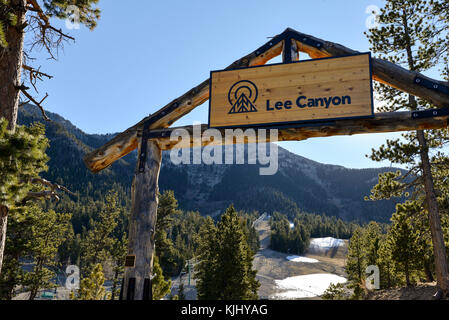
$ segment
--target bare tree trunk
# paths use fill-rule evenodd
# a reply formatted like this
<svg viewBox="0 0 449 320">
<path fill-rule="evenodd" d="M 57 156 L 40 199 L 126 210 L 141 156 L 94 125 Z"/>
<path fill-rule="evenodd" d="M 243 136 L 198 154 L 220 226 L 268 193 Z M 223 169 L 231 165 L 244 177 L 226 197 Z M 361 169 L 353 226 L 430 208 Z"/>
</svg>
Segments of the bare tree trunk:
<svg viewBox="0 0 449 320">
<path fill-rule="evenodd" d="M 434 250 L 436 275 L 438 288 L 441 290 L 444 296 L 449 296 L 449 283 L 448 266 L 445 246 L 438 205 L 430 163 L 427 149 L 428 147 L 423 131 L 417 131 L 417 136 L 421 149 L 420 154 L 421 158 L 427 206 L 429 216 L 432 240 Z"/>
<path fill-rule="evenodd" d="M 151 299 L 151 278 L 155 245 L 154 239 L 156 228 L 158 200 L 158 181 L 160 169 L 162 153 L 156 142 L 148 140 L 147 144 L 146 157 L 144 172 L 139 172 L 139 161 L 138 161 L 132 187 L 132 208 L 129 225 L 129 235 L 128 254 L 132 261 L 134 266 L 125 265 L 125 269 L 124 282 L 122 296 L 125 300 L 144 300 Z M 142 142 L 139 148 L 139 159 L 142 152 L 145 153 L 142 149 Z"/>
<path fill-rule="evenodd" d="M 8 129 L 15 130 L 17 119 L 20 91 L 15 87 L 21 83 L 21 74 L 23 58 L 24 33 L 20 26 L 23 26 L 26 20 L 26 0 L 11 0 L 11 6 L 22 9 L 17 11 L 17 26 L 8 28 L 6 35 L 6 39 L 8 43 L 7 49 L 0 48 L 0 119 L 5 118 L 8 122 Z M 8 208 L 0 204 L 0 272 L 1 274 L 6 238 Z"/>
</svg>

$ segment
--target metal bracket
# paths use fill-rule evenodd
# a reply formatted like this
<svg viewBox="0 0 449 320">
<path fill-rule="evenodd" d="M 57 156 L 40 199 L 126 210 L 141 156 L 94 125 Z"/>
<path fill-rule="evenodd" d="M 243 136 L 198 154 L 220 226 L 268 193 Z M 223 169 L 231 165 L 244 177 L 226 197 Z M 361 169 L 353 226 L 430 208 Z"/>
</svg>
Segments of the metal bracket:
<svg viewBox="0 0 449 320">
<path fill-rule="evenodd" d="M 135 292 L 135 290 L 136 278 L 132 277 L 130 279 L 129 277 L 127 291 L 126 300 L 134 300 Z"/>
<path fill-rule="evenodd" d="M 153 121 L 147 121 L 144 123 L 141 140 L 141 144 L 139 158 L 139 173 L 143 173 L 145 170 L 145 164 L 147 155 L 147 151 L 148 133 L 150 125 Z"/>
<path fill-rule="evenodd" d="M 287 38 L 284 39 L 284 46 L 282 58 L 283 58 L 283 63 L 289 63 L 293 62 L 292 51 L 292 38 L 287 37 Z"/>
<path fill-rule="evenodd" d="M 142 300 L 147 301 L 152 300 L 152 283 L 151 278 L 145 278 L 144 281 L 143 295 Z"/>
<path fill-rule="evenodd" d="M 420 77 L 418 76 L 416 76 L 414 80 L 414 84 L 415 83 L 426 88 L 433 90 L 449 95 L 449 87 L 443 85 Z"/>
<path fill-rule="evenodd" d="M 449 115 L 449 108 L 443 108 L 441 109 L 433 109 L 417 111 L 413 111 L 412 114 L 412 119 L 432 118 L 435 117 L 444 116 Z"/>
<path fill-rule="evenodd" d="M 141 145 L 139 157 L 139 173 L 145 172 L 145 165 L 147 153 L 147 145 L 148 139 L 154 138 L 156 135 L 152 134 L 149 128 L 154 123 L 165 116 L 165 115 L 170 113 L 174 110 L 179 106 L 178 102 L 174 102 L 170 107 L 160 112 L 150 116 L 148 120 L 144 122 L 141 139 Z M 164 136 L 164 134 L 161 135 Z"/>
<path fill-rule="evenodd" d="M 291 33 L 292 37 L 293 38 L 298 41 L 307 45 L 315 48 L 320 49 L 323 47 L 323 43 L 320 42 L 310 38 L 306 36 L 298 37 L 295 33 Z"/>
</svg>

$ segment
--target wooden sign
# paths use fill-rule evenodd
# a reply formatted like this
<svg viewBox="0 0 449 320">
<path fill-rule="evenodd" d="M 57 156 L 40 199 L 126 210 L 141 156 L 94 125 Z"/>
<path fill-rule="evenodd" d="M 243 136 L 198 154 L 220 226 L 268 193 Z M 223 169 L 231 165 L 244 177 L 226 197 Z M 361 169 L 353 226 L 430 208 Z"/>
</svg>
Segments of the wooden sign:
<svg viewBox="0 0 449 320">
<path fill-rule="evenodd" d="M 302 61 L 284 64 L 277 64 L 239 69 L 219 71 L 212 71 L 210 80 L 209 126 L 218 128 L 223 127 L 241 127 L 319 121 L 337 119 L 373 117 L 373 97 L 370 53 L 333 58 L 327 58 Z"/>
</svg>

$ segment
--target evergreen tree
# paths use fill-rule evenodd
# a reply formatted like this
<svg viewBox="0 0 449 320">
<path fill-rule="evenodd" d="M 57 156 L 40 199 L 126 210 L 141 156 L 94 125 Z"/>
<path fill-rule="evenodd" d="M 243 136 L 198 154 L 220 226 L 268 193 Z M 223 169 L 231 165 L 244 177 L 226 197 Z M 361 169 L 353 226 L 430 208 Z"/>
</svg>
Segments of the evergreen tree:
<svg viewBox="0 0 449 320">
<path fill-rule="evenodd" d="M 115 241 L 112 234 L 117 225 L 117 220 L 119 216 L 120 212 L 117 201 L 117 194 L 112 192 L 106 196 L 106 206 L 100 210 L 98 218 L 96 220 L 92 219 L 90 221 L 90 228 L 86 233 L 84 238 L 81 243 L 81 270 L 84 275 L 89 274 L 94 266 L 99 263 L 105 263 L 111 256 L 111 251 Z"/>
<path fill-rule="evenodd" d="M 43 125 L 37 124 L 29 127 L 23 126 L 19 126 L 16 131 L 7 130 L 7 121 L 0 118 L 0 225 L 0 275 L 2 270 L 3 256 L 5 248 L 8 216 L 10 214 L 20 213 L 24 207 L 24 201 L 27 199 L 28 193 L 37 187 L 32 184 L 32 179 L 38 177 L 39 173 L 47 169 L 46 163 L 48 159 L 45 153 L 49 141 L 45 138 L 45 131 Z"/>
<path fill-rule="evenodd" d="M 106 297 L 106 290 L 104 284 L 105 279 L 104 277 L 102 265 L 98 263 L 93 268 L 89 276 L 89 277 L 82 279 L 78 292 L 78 296 L 72 293 L 71 298 L 73 300 L 104 300 Z"/>
<path fill-rule="evenodd" d="M 377 264 L 379 268 L 380 276 L 380 289 L 388 289 L 396 286 L 399 282 L 397 278 L 397 273 L 395 269 L 394 262 L 392 256 L 392 251 L 390 243 L 386 238 L 383 238 L 380 243 L 378 253 L 378 257 Z"/>
<path fill-rule="evenodd" d="M 22 210 L 24 211 L 14 213 L 9 217 L 8 226 L 8 232 L 6 242 L 5 256 L 3 270 L 0 276 L 0 300 L 11 300 L 14 296 L 16 287 L 24 285 L 25 272 L 22 267 L 23 265 L 23 257 L 30 256 L 33 240 L 33 226 L 35 221 L 34 217 L 30 214 L 30 210 Z"/>
<path fill-rule="evenodd" d="M 126 233 L 122 235 L 122 239 L 114 239 L 114 243 L 112 247 L 111 254 L 113 268 L 113 280 L 111 292 L 111 300 L 115 300 L 119 296 L 120 292 L 120 277 L 124 272 L 124 264 L 127 253 L 128 245 L 128 241 Z"/>
<path fill-rule="evenodd" d="M 199 299 L 232 300 L 249 300 L 258 298 L 257 291 L 260 285 L 256 278 L 256 271 L 252 269 L 253 254 L 247 243 L 235 209 L 231 205 L 222 216 L 216 228 L 216 243 L 210 243 L 211 237 L 209 238 L 204 253 L 201 257 L 202 261 L 199 265 L 199 272 L 197 275 L 200 285 L 197 287 Z M 205 284 L 214 286 L 212 291 L 209 296 L 207 290 L 203 291 Z M 204 279 L 200 275 L 205 275 Z"/>
<path fill-rule="evenodd" d="M 379 183 L 373 190 L 372 200 L 398 196 L 406 195 L 410 188 L 415 195 L 423 195 L 421 198 L 425 205 L 429 215 L 436 265 L 438 287 L 445 295 L 449 294 L 448 265 L 441 226 L 440 215 L 435 187 L 435 181 L 432 166 L 436 161 L 435 157 L 429 156 L 429 149 L 442 149 L 444 142 L 449 138 L 447 130 L 419 130 L 415 132 L 410 132 L 402 135 L 402 139 L 387 140 L 387 144 L 372 152 L 371 159 L 375 161 L 382 161 L 387 160 L 392 163 L 406 165 L 409 170 L 405 176 L 400 173 L 387 173 L 380 176 Z M 370 29 L 367 35 L 373 50 L 379 57 L 404 66 L 410 70 L 422 72 L 434 67 L 437 60 L 439 43 L 431 40 L 435 30 L 435 25 L 426 0 L 387 0 L 378 19 L 381 28 Z M 385 103 L 381 111 L 396 111 L 401 109 L 414 110 L 433 107 L 430 103 L 382 84 L 377 84 L 376 89 L 379 99 Z M 415 176 L 411 181 L 403 178 Z"/>
<path fill-rule="evenodd" d="M 363 285 L 365 277 L 366 261 L 366 253 L 365 242 L 363 236 L 363 231 L 360 227 L 354 231 L 349 243 L 347 259 L 345 269 L 349 279 L 354 285 L 359 286 Z"/>
<path fill-rule="evenodd" d="M 165 280 L 162 269 L 159 263 L 159 261 L 157 257 L 154 258 L 153 267 L 153 274 L 154 278 L 152 280 L 152 296 L 153 300 L 160 300 L 168 294 L 170 293 L 171 284 L 171 280 Z"/>
<path fill-rule="evenodd" d="M 158 257 L 162 268 L 165 274 L 170 275 L 174 274 L 179 271 L 180 267 L 178 264 L 178 255 L 174 247 L 172 239 L 168 237 L 168 232 L 172 229 L 174 218 L 181 213 L 178 209 L 178 203 L 172 190 L 168 190 L 159 196 L 159 202 L 157 216 L 155 240 L 156 246 L 156 254 Z"/>
<path fill-rule="evenodd" d="M 197 296 L 199 300 L 208 300 L 218 298 L 220 294 L 216 274 L 219 267 L 218 262 L 218 249 L 220 245 L 217 238 L 217 230 L 211 217 L 207 217 L 205 222 L 200 229 L 200 239 L 201 239 L 198 251 L 201 254 L 198 257 L 199 261 L 195 269 L 195 277 L 197 280 L 196 284 L 197 292 Z"/>
<path fill-rule="evenodd" d="M 30 75 L 30 84 L 35 86 L 36 79 L 51 78 L 50 76 L 36 68 L 26 65 L 28 57 L 37 49 L 43 49 L 47 52 L 49 57 L 55 59 L 59 49 L 68 41 L 75 40 L 70 35 L 63 33 L 62 29 L 55 28 L 51 23 L 51 18 L 68 19 L 73 11 L 67 10 L 70 5 L 76 5 L 80 23 L 85 25 L 92 29 L 96 27 L 96 22 L 100 16 L 100 11 L 95 6 L 99 0 L 0 0 L 0 57 L 0 83 L 2 83 L 2 90 L 0 90 L 0 119 L 4 118 L 9 121 L 9 128 L 14 130 L 16 125 L 20 94 L 23 92 L 29 99 L 30 95 L 26 86 L 21 86 L 22 68 Z M 39 105 L 40 98 L 33 101 Z M 30 41 L 24 42 L 25 35 Z"/>
<path fill-rule="evenodd" d="M 380 243 L 382 236 L 381 229 L 379 225 L 375 222 L 371 222 L 364 228 L 363 237 L 364 245 L 366 252 L 366 265 L 376 265 L 378 260 Z"/>
<path fill-rule="evenodd" d="M 57 213 L 51 210 L 46 212 L 35 206 L 29 208 L 33 219 L 32 232 L 33 234 L 30 253 L 33 260 L 34 266 L 32 271 L 26 273 L 24 281 L 25 285 L 30 291 L 30 300 L 34 300 L 39 290 L 45 288 L 50 288 L 55 285 L 50 281 L 55 275 L 54 271 L 50 269 L 56 266 L 56 255 L 60 244 L 64 241 L 68 231 L 71 215 Z"/>
<path fill-rule="evenodd" d="M 418 240 L 418 235 L 417 231 L 413 229 L 410 219 L 407 215 L 410 211 L 409 205 L 410 207 L 416 204 L 407 201 L 405 204 L 398 204 L 396 213 L 392 216 L 392 226 L 388 238 L 391 249 L 392 258 L 396 265 L 398 270 L 400 270 L 404 274 L 406 281 L 406 285 L 409 286 L 413 283 L 411 277 L 413 271 L 417 269 L 419 259 Z"/>
</svg>

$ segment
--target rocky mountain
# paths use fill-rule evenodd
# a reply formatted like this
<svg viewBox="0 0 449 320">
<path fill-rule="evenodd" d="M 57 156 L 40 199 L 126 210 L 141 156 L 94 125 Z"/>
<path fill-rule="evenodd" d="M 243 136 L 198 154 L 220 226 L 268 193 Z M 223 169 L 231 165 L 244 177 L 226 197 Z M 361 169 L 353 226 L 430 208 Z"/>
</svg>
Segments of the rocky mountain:
<svg viewBox="0 0 449 320">
<path fill-rule="evenodd" d="M 179 202 L 182 209 L 197 210 L 204 214 L 213 215 L 222 211 L 232 203 L 239 209 L 267 212 L 279 211 L 292 216 L 298 211 L 336 216 L 346 220 L 355 220 L 364 221 L 373 220 L 387 222 L 394 211 L 396 200 L 371 202 L 363 200 L 377 181 L 378 173 L 390 170 L 390 168 L 350 169 L 340 166 L 323 164 L 307 159 L 279 147 L 279 170 L 274 176 L 259 176 L 259 165 L 202 165 L 184 164 L 176 165 L 172 163 L 168 152 L 164 152 L 159 185 L 161 190 L 172 189 Z M 131 153 L 102 172 L 94 175 L 87 170 L 82 160 L 85 153 L 100 146 L 112 138 L 115 134 L 87 134 L 77 128 L 67 120 L 56 114 L 48 112 L 51 122 L 43 121 L 39 111 L 35 106 L 27 105 L 21 108 L 19 124 L 29 124 L 33 122 L 43 122 L 46 127 L 46 134 L 50 141 L 49 156 L 49 171 L 44 174 L 45 178 L 65 185 L 73 191 L 92 196 L 100 196 L 114 184 L 129 193 L 136 162 L 136 152 Z"/>
</svg>

